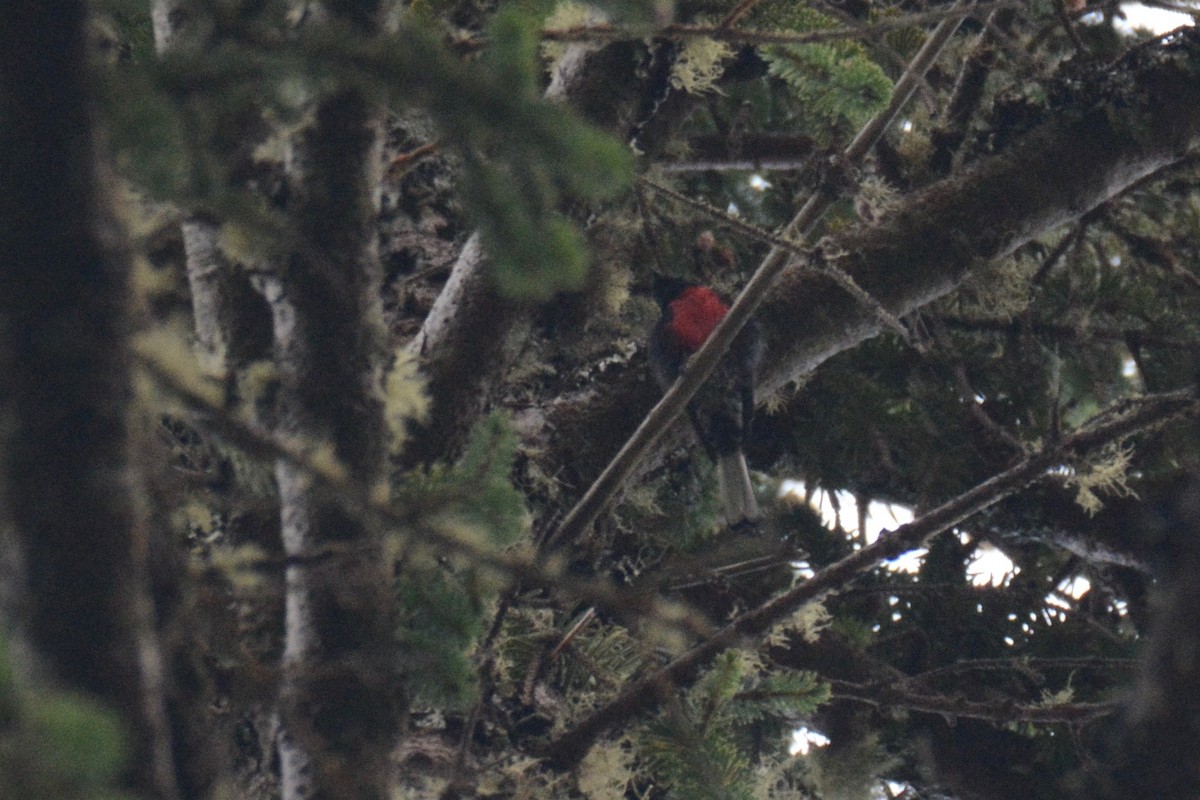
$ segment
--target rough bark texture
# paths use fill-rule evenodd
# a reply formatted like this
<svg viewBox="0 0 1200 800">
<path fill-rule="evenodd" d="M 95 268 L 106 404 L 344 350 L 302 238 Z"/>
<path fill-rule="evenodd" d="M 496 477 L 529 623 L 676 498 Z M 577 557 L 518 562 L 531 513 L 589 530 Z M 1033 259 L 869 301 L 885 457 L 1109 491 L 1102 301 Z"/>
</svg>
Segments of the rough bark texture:
<svg viewBox="0 0 1200 800">
<path fill-rule="evenodd" d="M 266 309 L 247 276 L 227 259 L 219 244 L 219 222 L 209 217 L 192 214 L 181 225 L 196 342 L 196 352 L 206 370 L 219 374 L 245 366 L 248 362 L 269 355 L 270 333 Z M 186 48 L 189 34 L 196 34 L 199 26 L 186 0 L 155 0 L 152 6 L 152 19 L 156 51 L 164 56 Z M 230 174 L 241 172 L 250 173 L 255 136 L 264 126 L 255 113 L 225 121 L 225 135 L 240 142 L 237 164 L 226 164 Z"/>
<path fill-rule="evenodd" d="M 1057 109 L 1051 119 L 1008 149 L 922 191 L 880 223 L 838 238 L 826 252 L 848 254 L 838 263 L 891 313 L 902 316 L 955 289 L 973 268 L 997 258 L 1100 205 L 1138 181 L 1180 160 L 1200 139 L 1200 39 L 1192 33 L 1177 45 L 1158 51 L 1146 50 L 1114 71 L 1113 75 L 1064 99 L 1072 104 Z M 760 389 L 768 392 L 814 368 L 825 359 L 879 332 L 879 321 L 841 290 L 794 269 L 784 275 L 759 315 L 771 342 Z"/>
<path fill-rule="evenodd" d="M 10 430 L 5 454 L 6 508 L 20 542 L 24 566 L 23 629 L 36 655 L 63 684 L 103 700 L 120 713 L 133 733 L 130 785 L 154 797 L 175 795 L 161 690 L 161 667 L 146 589 L 147 520 L 130 465 L 127 408 L 131 398 L 129 357 L 125 346 L 128 258 L 116 248 L 121 236 L 105 214 L 96 176 L 91 105 L 86 79 L 86 8 L 84 2 L 11 2 L 0 5 L 0 27 L 10 39 L 0 54 L 0 173 L 0 303 L 7 368 L 5 379 Z"/>
<path fill-rule="evenodd" d="M 219 248 L 218 240 L 219 230 L 217 224 L 195 217 L 181 224 L 186 258 L 186 270 L 192 303 L 197 354 L 206 369 L 217 375 L 243 367 L 252 361 L 269 355 L 270 336 L 266 310 L 260 297 L 254 290 L 248 278 L 229 262 Z"/>
<path fill-rule="evenodd" d="M 513 348 L 508 346 L 516 330 L 529 325 L 528 313 L 517 304 L 501 297 L 495 291 L 487 257 L 482 247 L 480 233 L 474 232 L 462 249 L 447 282 L 417 335 L 408 346 L 409 353 L 421 359 L 430 397 L 434 399 L 428 419 L 423 425 L 413 425 L 412 437 L 405 447 L 404 460 L 409 465 L 430 463 L 460 449 L 472 424 L 483 410 L 490 386 L 510 362 Z"/>
<path fill-rule="evenodd" d="M 467 239 L 447 281 L 416 337 L 409 343 L 408 352 L 420 359 L 432 402 L 426 422 L 414 425 L 403 455 L 405 466 L 428 464 L 442 458 L 453 457 L 487 403 L 491 388 L 511 362 L 515 349 L 506 346 L 514 337 L 514 332 L 529 325 L 529 310 L 497 294 L 478 230 Z M 566 100 L 590 48 L 575 46 L 556 71 L 545 96 L 556 101 Z"/>
<path fill-rule="evenodd" d="M 381 474 L 386 436 L 378 382 L 384 354 L 379 269 L 373 231 L 372 189 L 376 185 L 379 134 L 376 114 L 363 94 L 349 89 L 322 100 L 312 125 L 296 144 L 297 203 L 292 217 L 303 237 L 274 277 L 264 280 L 265 294 L 272 310 L 280 386 L 277 435 L 316 447 L 327 447 L 356 481 L 372 486 Z M 281 461 L 277 466 L 286 567 L 286 633 L 281 682 L 281 784 L 284 798 L 388 798 L 391 773 L 388 760 L 397 728 L 399 708 L 394 670 L 396 663 L 391 573 L 382 555 L 377 531 L 315 490 L 311 478 L 293 463 Z"/>
</svg>

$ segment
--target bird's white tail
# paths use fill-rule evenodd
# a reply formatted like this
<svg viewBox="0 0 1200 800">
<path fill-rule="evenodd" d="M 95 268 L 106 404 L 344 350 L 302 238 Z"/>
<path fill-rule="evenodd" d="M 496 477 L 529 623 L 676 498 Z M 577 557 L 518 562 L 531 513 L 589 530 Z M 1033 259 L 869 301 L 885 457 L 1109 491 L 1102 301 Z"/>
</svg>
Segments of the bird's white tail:
<svg viewBox="0 0 1200 800">
<path fill-rule="evenodd" d="M 719 493 L 725 518 L 728 525 L 735 526 L 744 522 L 755 522 L 761 517 L 751 482 L 744 454 L 739 450 L 732 453 L 719 455 L 717 466 Z"/>
</svg>

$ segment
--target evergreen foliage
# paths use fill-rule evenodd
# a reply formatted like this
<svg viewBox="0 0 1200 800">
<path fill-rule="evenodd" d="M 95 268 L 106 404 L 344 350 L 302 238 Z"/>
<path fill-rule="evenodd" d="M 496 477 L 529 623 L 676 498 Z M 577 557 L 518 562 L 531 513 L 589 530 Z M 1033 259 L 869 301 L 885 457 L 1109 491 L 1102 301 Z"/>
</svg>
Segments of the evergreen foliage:
<svg viewBox="0 0 1200 800">
<path fill-rule="evenodd" d="M 461 63 L 437 40 L 435 26 L 411 13 L 393 34 L 365 42 L 352 31 L 296 24 L 287 2 L 194 5 L 192 13 L 211 14 L 210 25 L 189 33 L 189 43 L 162 60 L 139 57 L 141 48 L 106 76 L 106 109 L 111 138 L 126 171 L 157 198 L 177 200 L 228 220 L 230 226 L 258 231 L 252 247 L 269 255 L 272 240 L 285 235 L 286 222 L 262 202 L 260 176 L 277 156 L 271 147 L 260 148 L 247 165 L 244 135 L 261 136 L 262 123 L 287 128 L 300 122 L 311 99 L 338 85 L 356 84 L 396 104 L 423 107 L 437 120 L 444 140 L 460 151 L 465 169 L 459 197 L 486 234 L 498 288 L 507 295 L 543 300 L 564 289 L 580 288 L 587 262 L 579 235 L 557 209 L 568 198 L 587 199 L 608 196 L 627 185 L 631 157 L 618 143 L 583 124 L 569 109 L 547 103 L 537 97 L 537 10 L 510 7 L 495 15 L 488 28 L 489 47 L 476 63 Z M 147 18 L 121 15 L 130 41 L 145 41 Z"/>
<path fill-rule="evenodd" d="M 785 671 L 757 677 L 745 654 L 730 650 L 719 657 L 678 708 L 668 711 L 664 720 L 649 727 L 638 744 L 656 781 L 668 789 L 668 798 L 756 798 L 757 779 L 751 762 L 763 756 L 753 750 L 767 740 L 766 751 L 776 757 L 786 742 L 782 735 L 783 723 L 811 715 L 828 697 L 828 690 L 810 673 Z"/>
<path fill-rule="evenodd" d="M 771 73 L 787 83 L 797 105 L 807 117 L 807 125 L 817 129 L 826 126 L 845 135 L 856 130 L 887 103 L 891 95 L 892 81 L 875 61 L 871 59 L 865 47 L 852 40 L 827 44 L 789 44 L 764 47 L 762 53 Z M 803 5 L 786 10 L 776 5 L 774 13 L 764 14 L 765 22 L 775 23 L 787 30 L 803 32 L 835 27 L 834 19 Z"/>
<path fill-rule="evenodd" d="M 316 24 L 324 4 L 279 0 L 185 0 L 177 42 L 158 54 L 144 3 L 95 0 L 99 61 L 95 90 L 115 216 L 132 228 L 140 336 L 130 356 L 154 381 L 133 392 L 140 417 L 163 423 L 121 457 L 146 474 L 157 632 L 168 651 L 171 722 L 212 732 L 229 756 L 197 768 L 221 775 L 207 796 L 275 797 L 288 572 L 331 563 L 353 547 L 335 539 L 313 554 L 284 552 L 278 465 L 309 481 L 330 529 L 377 531 L 396 616 L 358 609 L 394 633 L 399 660 L 367 676 L 406 704 L 404 731 L 393 753 L 401 797 L 904 800 L 1116 800 L 1110 772 L 1139 775 L 1117 756 L 1194 743 L 1186 726 L 1136 738 L 1115 703 L 1152 716 L 1155 696 L 1186 697 L 1188 658 L 1163 658 L 1173 677 L 1128 693 L 1162 666 L 1145 655 L 1166 638 L 1186 649 L 1200 640 L 1193 617 L 1154 598 L 1189 598 L 1196 546 L 1195 356 L 1200 349 L 1200 167 L 1175 149 L 1162 170 L 1130 183 L 1137 154 L 1161 132 L 1135 119 L 1120 151 L 1032 236 L 998 228 L 967 242 L 968 225 L 1040 196 L 1046 176 L 994 169 L 1030 137 L 1053 142 L 1069 119 L 1126 120 L 1177 99 L 1154 93 L 1197 71 L 1195 37 L 1153 41 L 1120 35 L 1111 9 L 1087 5 L 1098 21 L 1081 23 L 1073 3 L 993 7 L 969 17 L 865 162 L 846 165 L 838 149 L 890 101 L 894 82 L 949 7 L 938 4 L 710 0 L 581 4 L 429 0 L 389 5 L 389 25 L 369 37 L 350 21 Z M 287 380 L 269 343 L 215 375 L 202 374 L 181 331 L 199 309 L 179 220 L 213 226 L 221 255 L 268 331 L 274 323 L 264 297 L 312 232 L 296 213 L 291 159 L 319 104 L 352 89 L 375 106 L 383 140 L 378 214 L 356 205 L 378 247 L 385 331 L 307 331 L 324 346 L 380 342 L 356 367 L 364 400 L 388 422 L 369 445 L 392 470 L 378 485 L 360 485 L 319 435 L 276 438 L 277 399 Z M 682 275 L 735 296 L 806 198 L 838 196 L 799 247 L 824 274 L 789 268 L 758 312 L 771 354 L 747 451 L 767 518 L 751 530 L 721 527 L 711 466 L 681 425 L 666 432 L 623 490 L 576 539 L 545 544 L 660 397 L 646 371 L 644 344 L 659 311 L 650 291 L 656 274 Z M 120 799 L 128 732 L 91 698 L 20 679 L 0 649 L 0 797 Z M 475 232 L 493 291 L 450 308 L 443 323 L 466 332 L 499 330 L 494 358 L 466 360 L 480 376 L 478 392 L 457 404 L 467 443 L 434 442 L 412 459 L 412 436 L 446 391 L 422 373 L 428 353 L 417 334 Z M 1027 481 L 914 539 L 905 559 L 858 563 L 881 527 L 904 533 L 1027 462 Z M 1082 449 L 1054 449 L 1087 427 L 1133 419 L 1147 396 L 1177 391 L 1190 406 Z M 867 255 L 851 246 L 883 229 L 897 234 L 882 275 L 857 285 Z M 927 281 L 922 269 L 942 243 L 967 248 L 955 275 Z M 946 240 L 902 244 L 945 196 L 966 199 L 934 220 Z M 829 745 L 795 757 L 786 749 L 798 726 L 827 734 Z M 572 86 L 561 104 L 542 97 L 552 77 Z M 347 260 L 329 283 L 364 279 Z M 362 654 L 346 652 L 336 666 L 353 674 Z M 1004 557 L 1012 569 L 986 573 L 983 559 Z M 629 190 L 634 168 L 652 179 Z M 1178 775 L 1200 764 L 1181 754 Z"/>
<path fill-rule="evenodd" d="M 413 543 L 399 543 L 396 584 L 400 608 L 398 631 L 406 656 L 405 672 L 420 702 L 460 708 L 475 698 L 476 689 L 470 654 L 482 634 L 499 587 L 494 576 L 449 554 L 431 551 Z M 511 484 L 516 447 L 515 437 L 503 414 L 497 412 L 481 420 L 472 432 L 466 451 L 455 466 L 434 468 L 427 475 L 412 476 L 396 490 L 398 503 L 418 506 L 441 497 L 440 507 L 423 523 L 450 529 L 455 536 L 476 540 L 488 547 L 501 548 L 511 544 L 528 531 L 528 518 L 522 494 Z"/>
<path fill-rule="evenodd" d="M 816 45 L 783 45 L 764 51 L 772 73 L 788 83 L 805 109 L 820 120 L 849 129 L 859 126 L 885 105 L 890 97 L 891 83 L 883 72 L 857 47 L 831 47 Z"/>
</svg>

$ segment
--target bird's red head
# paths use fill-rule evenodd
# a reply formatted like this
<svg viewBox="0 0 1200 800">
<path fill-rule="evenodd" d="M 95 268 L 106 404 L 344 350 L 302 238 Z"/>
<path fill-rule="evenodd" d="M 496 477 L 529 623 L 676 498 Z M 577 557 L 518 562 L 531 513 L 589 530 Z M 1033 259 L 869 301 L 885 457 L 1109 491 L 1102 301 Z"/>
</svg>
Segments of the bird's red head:
<svg viewBox="0 0 1200 800">
<path fill-rule="evenodd" d="M 666 331 L 675 344 L 688 352 L 694 352 L 699 349 L 728 311 L 728 306 L 713 290 L 702 286 L 691 286 L 686 288 L 674 299 L 669 302 L 670 319 L 666 326 Z"/>
</svg>

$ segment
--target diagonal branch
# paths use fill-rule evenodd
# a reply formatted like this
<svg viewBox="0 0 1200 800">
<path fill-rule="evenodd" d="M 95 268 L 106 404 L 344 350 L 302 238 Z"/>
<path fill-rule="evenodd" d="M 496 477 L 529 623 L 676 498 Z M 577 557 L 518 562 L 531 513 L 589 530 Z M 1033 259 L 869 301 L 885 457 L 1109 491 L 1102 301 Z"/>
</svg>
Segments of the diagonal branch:
<svg viewBox="0 0 1200 800">
<path fill-rule="evenodd" d="M 1140 48 L 1114 67 L 1083 81 L 1054 103 L 1055 113 L 1011 147 L 913 195 L 904 206 L 874 225 L 860 227 L 833 241 L 843 269 L 898 318 L 954 290 L 973 269 L 1080 217 L 1141 181 L 1187 159 L 1200 140 L 1200 87 L 1193 77 L 1200 60 L 1200 34 L 1192 30 L 1153 47 Z M 770 343 L 759 390 L 770 393 L 834 355 L 878 333 L 880 325 L 853 302 L 816 284 L 802 269 L 787 269 L 758 317 Z M 796 326 L 797 311 L 804 309 L 804 326 Z"/>
<path fill-rule="evenodd" d="M 1018 0 L 996 0 L 968 6 L 960 5 L 927 10 L 862 24 L 808 31 L 758 30 L 732 27 L 727 23 L 733 14 L 717 25 L 676 23 L 656 29 L 650 35 L 658 39 L 686 39 L 705 38 L 745 45 L 800 44 L 875 37 L 888 32 L 949 20 L 978 16 L 1003 8 L 1017 8 L 1024 4 Z M 603 24 L 544 30 L 541 35 L 544 40 L 574 42 L 639 41 L 647 37 L 646 29 Z M 481 43 L 471 42 L 470 47 L 477 47 Z"/>
<path fill-rule="evenodd" d="M 634 684 L 548 745 L 543 755 L 558 766 L 572 766 L 582 758 L 598 736 L 657 704 L 661 686 L 686 680 L 720 652 L 735 645 L 745 637 L 757 637 L 807 603 L 847 585 L 852 580 L 883 562 L 898 556 L 1040 478 L 1046 471 L 1066 458 L 1200 412 L 1200 405 L 1192 388 L 1116 404 L 1097 416 L 1094 423 L 1061 440 L 1058 444 L 1026 458 L 904 526 L 883 534 L 873 543 L 824 568 L 807 581 L 734 619 L 715 635 Z"/>
<path fill-rule="evenodd" d="M 981 702 L 945 695 L 914 692 L 892 684 L 854 682 L 826 679 L 831 686 L 831 698 L 856 701 L 882 708 L 898 708 L 955 717 L 980 719 L 1000 723 L 1081 723 L 1118 712 L 1120 705 L 1113 703 L 1020 704 L 1007 701 L 993 702 Z"/>
<path fill-rule="evenodd" d="M 429 396 L 434 399 L 428 421 L 412 424 L 412 435 L 404 450 L 403 458 L 406 465 L 429 463 L 458 451 L 485 404 L 490 384 L 511 360 L 513 333 L 528 323 L 528 314 L 520 305 L 501 296 L 494 288 L 490 262 L 482 244 L 480 231 L 474 231 L 463 245 L 450 276 L 417 334 L 407 347 L 408 353 L 420 359 Z"/>
</svg>

